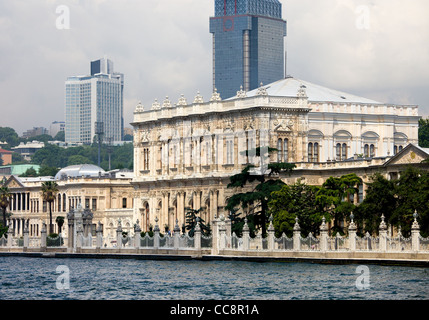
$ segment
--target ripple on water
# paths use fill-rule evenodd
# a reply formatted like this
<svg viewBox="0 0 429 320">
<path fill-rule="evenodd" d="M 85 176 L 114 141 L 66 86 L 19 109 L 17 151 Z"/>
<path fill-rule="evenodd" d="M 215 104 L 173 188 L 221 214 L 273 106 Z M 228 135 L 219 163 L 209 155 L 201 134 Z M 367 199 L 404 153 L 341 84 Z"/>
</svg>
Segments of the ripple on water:
<svg viewBox="0 0 429 320">
<path fill-rule="evenodd" d="M 344 265 L 323 265 L 300 263 L 261 263 L 230 261 L 168 261 L 124 260 L 46 259 L 15 257 L 0 257 L 0 296 L 4 299 L 41 299 L 124 300 L 139 299 L 162 300 L 178 299 L 189 300 L 209 299 L 228 300 L 272 300 L 303 299 L 307 300 L 364 299 L 428 299 L 429 278 L 426 269 L 414 268 L 370 266 L 370 289 L 361 291 L 356 288 L 356 266 Z M 60 265 L 66 265 L 70 271 L 70 290 L 56 290 L 56 281 L 59 275 L 55 269 Z"/>
</svg>

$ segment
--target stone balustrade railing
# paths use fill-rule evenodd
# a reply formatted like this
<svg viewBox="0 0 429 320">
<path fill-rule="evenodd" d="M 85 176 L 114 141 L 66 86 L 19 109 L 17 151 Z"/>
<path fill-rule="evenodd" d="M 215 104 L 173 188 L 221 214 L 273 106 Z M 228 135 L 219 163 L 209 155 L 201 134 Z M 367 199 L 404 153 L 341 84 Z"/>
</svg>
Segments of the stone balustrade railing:
<svg viewBox="0 0 429 320">
<path fill-rule="evenodd" d="M 338 235 L 333 237 L 329 236 L 325 218 L 320 227 L 320 233 L 317 238 L 311 234 L 303 238 L 297 217 L 292 237 L 288 238 L 285 234 L 276 238 L 271 216 L 266 238 L 259 235 L 251 237 L 246 218 L 242 237 L 238 237 L 235 233 L 227 232 L 228 220 L 222 217 L 213 221 L 213 231 L 211 236 L 204 236 L 198 224 L 192 237 L 188 234 L 181 234 L 177 223 L 172 235 L 161 235 L 158 224 L 155 225 L 153 235 L 142 235 L 137 221 L 134 231 L 134 235 L 123 234 L 120 222 L 115 236 L 103 236 L 102 228 L 100 223 L 96 230 L 96 237 L 89 234 L 85 236 L 80 229 L 77 233 L 76 240 L 71 249 L 68 240 L 60 236 L 53 238 L 46 235 L 46 224 L 42 225 L 41 238 L 29 237 L 28 229 L 24 229 L 24 236 L 20 238 L 14 238 L 12 229 L 8 231 L 8 237 L 0 237 L 0 248 L 24 248 L 21 250 L 36 249 L 42 252 L 50 248 L 67 248 L 71 252 L 81 252 L 92 248 L 97 253 L 104 249 L 140 249 L 193 250 L 200 251 L 204 249 L 211 250 L 212 254 L 221 254 L 226 250 L 241 252 L 282 252 L 286 251 L 295 252 L 378 252 L 382 253 L 391 252 L 399 253 L 404 252 L 410 253 L 429 252 L 429 238 L 423 238 L 420 234 L 420 230 L 417 220 L 417 214 L 415 214 L 412 229 L 411 237 L 407 238 L 402 236 L 400 231 L 395 237 L 388 234 L 383 215 L 379 230 L 379 235 L 374 237 L 367 233 L 364 237 L 357 236 L 357 229 L 352 215 L 347 237 Z"/>
</svg>

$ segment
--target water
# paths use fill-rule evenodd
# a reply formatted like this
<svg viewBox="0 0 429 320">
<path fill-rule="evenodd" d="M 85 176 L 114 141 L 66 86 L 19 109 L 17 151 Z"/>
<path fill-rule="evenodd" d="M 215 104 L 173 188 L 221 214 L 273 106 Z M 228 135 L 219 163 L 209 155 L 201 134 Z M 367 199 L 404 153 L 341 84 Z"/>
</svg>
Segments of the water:
<svg viewBox="0 0 429 320">
<path fill-rule="evenodd" d="M 262 300 L 416 300 L 429 299 L 429 268 L 397 267 L 369 265 L 369 288 L 360 291 L 356 285 L 360 273 L 356 273 L 357 265 L 327 265 L 304 263 L 295 263 L 223 261 L 169 261 L 94 259 L 72 259 L 12 257 L 0 257 L 0 296 L 2 300 L 132 300 Z M 57 266 L 65 266 L 69 273 L 69 289 L 61 289 L 67 282 L 57 280 L 65 275 L 64 270 L 57 273 Z"/>
</svg>

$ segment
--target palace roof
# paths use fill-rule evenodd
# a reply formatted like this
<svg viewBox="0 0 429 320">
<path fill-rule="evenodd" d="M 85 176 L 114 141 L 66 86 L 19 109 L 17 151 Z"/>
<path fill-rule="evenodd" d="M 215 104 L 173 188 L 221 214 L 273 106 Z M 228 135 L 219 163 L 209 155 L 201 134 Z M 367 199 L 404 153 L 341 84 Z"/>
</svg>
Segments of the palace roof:
<svg viewBox="0 0 429 320">
<path fill-rule="evenodd" d="M 267 92 L 268 96 L 289 97 L 296 97 L 299 90 L 303 88 L 310 102 L 321 102 L 344 103 L 371 104 L 381 104 L 383 103 L 351 94 L 328 88 L 295 78 L 291 77 L 287 77 L 287 78 L 262 86 Z M 257 95 L 260 89 L 256 89 L 246 93 L 246 97 L 252 97 Z M 228 100 L 236 99 L 238 97 L 236 96 L 229 99 Z"/>
</svg>

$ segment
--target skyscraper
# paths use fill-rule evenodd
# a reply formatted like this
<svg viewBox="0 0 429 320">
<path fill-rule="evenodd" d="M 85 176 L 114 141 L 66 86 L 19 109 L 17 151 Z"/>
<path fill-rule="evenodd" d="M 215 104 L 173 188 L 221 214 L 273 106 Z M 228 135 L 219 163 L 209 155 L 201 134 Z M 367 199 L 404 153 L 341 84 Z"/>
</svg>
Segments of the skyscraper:
<svg viewBox="0 0 429 320">
<path fill-rule="evenodd" d="M 78 144 L 91 144 L 98 130 L 102 129 L 103 135 L 103 139 L 108 139 L 114 141 L 122 141 L 124 124 L 123 115 L 123 100 L 124 74 L 113 72 L 113 62 L 105 58 L 91 62 L 91 75 L 69 77 L 66 82 L 65 112 L 66 123 L 65 128 L 65 139 L 67 143 Z"/>
<path fill-rule="evenodd" d="M 256 89 L 262 83 L 267 84 L 284 78 L 285 60 L 284 38 L 286 34 L 286 21 L 282 20 L 282 6 L 279 0 L 215 0 L 215 16 L 210 19 L 210 31 L 213 35 L 213 84 L 223 99 L 235 96 L 241 85 L 245 91 Z"/>
</svg>

